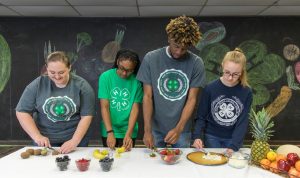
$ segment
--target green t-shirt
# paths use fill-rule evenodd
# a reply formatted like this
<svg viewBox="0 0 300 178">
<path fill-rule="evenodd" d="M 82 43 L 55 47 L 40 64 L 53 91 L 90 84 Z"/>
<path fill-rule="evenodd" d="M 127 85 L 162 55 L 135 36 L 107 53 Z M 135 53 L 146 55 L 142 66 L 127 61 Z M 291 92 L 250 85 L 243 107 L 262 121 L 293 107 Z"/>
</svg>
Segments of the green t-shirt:
<svg viewBox="0 0 300 178">
<path fill-rule="evenodd" d="M 113 130 L 116 138 L 124 138 L 128 127 L 128 122 L 132 107 L 134 103 L 141 103 L 143 98 L 143 92 L 141 83 L 137 80 L 134 74 L 130 75 L 127 79 L 120 78 L 117 74 L 116 68 L 107 71 L 102 74 L 99 78 L 99 82 L 98 99 L 105 99 L 109 100 L 110 110 L 110 116 Z M 101 121 L 101 133 L 103 137 L 107 137 L 106 129 L 103 121 Z M 136 138 L 138 130 L 138 123 L 136 123 L 132 134 L 132 138 Z"/>
</svg>

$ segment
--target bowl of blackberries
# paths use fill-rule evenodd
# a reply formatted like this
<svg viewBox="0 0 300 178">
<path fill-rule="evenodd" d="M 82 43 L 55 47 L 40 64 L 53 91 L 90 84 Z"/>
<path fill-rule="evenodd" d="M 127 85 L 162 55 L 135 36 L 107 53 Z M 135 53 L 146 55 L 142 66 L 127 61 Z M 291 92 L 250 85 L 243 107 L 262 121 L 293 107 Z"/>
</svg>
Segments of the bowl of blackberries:
<svg viewBox="0 0 300 178">
<path fill-rule="evenodd" d="M 75 161 L 76 163 L 77 168 L 81 171 L 87 171 L 89 167 L 90 163 L 90 159 L 80 158 L 82 159 L 79 159 Z"/>
<path fill-rule="evenodd" d="M 104 158 L 99 160 L 99 163 L 103 171 L 106 172 L 110 171 L 113 163 L 114 162 L 114 158 L 111 158 L 107 156 L 107 157 Z"/>
<path fill-rule="evenodd" d="M 64 171 L 67 170 L 70 160 L 70 158 L 66 155 L 62 157 L 57 157 L 55 161 L 57 166 L 58 167 L 60 171 Z"/>
</svg>

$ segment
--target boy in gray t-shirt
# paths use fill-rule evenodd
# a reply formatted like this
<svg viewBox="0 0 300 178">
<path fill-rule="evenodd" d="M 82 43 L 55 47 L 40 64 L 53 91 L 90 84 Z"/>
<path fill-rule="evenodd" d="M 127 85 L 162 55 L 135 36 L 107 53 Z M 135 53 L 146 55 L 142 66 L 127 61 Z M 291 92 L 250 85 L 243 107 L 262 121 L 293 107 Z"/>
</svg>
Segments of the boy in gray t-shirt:
<svg viewBox="0 0 300 178">
<path fill-rule="evenodd" d="M 205 83 L 205 71 L 202 59 L 191 52 L 187 50 L 189 46 L 194 45 L 199 41 L 200 37 L 199 29 L 196 22 L 190 17 L 182 16 L 172 20 L 167 26 L 166 29 L 168 36 L 169 46 L 152 51 L 146 54 L 143 61 L 138 74 L 137 79 L 144 83 L 144 97 L 143 101 L 145 133 L 144 134 L 144 142 L 147 147 L 151 149 L 154 145 L 157 147 L 165 147 L 168 143 L 175 147 L 189 147 L 191 136 L 191 117 L 195 107 L 200 87 L 203 87 Z"/>
</svg>

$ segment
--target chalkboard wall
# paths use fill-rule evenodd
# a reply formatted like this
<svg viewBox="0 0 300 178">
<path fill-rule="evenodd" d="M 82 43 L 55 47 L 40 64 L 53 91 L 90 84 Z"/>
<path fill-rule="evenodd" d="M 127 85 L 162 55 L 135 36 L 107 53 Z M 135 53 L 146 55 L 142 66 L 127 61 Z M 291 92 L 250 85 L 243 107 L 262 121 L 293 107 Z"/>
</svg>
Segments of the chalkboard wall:
<svg viewBox="0 0 300 178">
<path fill-rule="evenodd" d="M 164 28 L 171 18 L 15 18 L 1 17 L 0 22 L 0 107 L 0 140 L 30 140 L 22 129 L 15 116 L 15 107 L 25 87 L 29 83 L 43 72 L 44 58 L 49 52 L 56 50 L 66 51 L 72 60 L 73 72 L 87 79 L 97 93 L 99 75 L 111 67 L 114 52 L 120 48 L 131 48 L 138 52 L 141 59 L 149 51 L 167 45 L 167 40 Z M 218 77 L 219 62 L 226 51 L 231 50 L 238 46 L 242 48 L 249 59 L 249 67 L 250 83 L 254 89 L 255 99 L 253 106 L 258 109 L 268 106 L 281 96 L 285 99 L 278 113 L 274 116 L 275 126 L 275 133 L 271 140 L 285 140 L 289 141 L 300 140 L 300 98 L 300 86 L 295 74 L 299 70 L 294 70 L 295 66 L 300 60 L 299 55 L 300 35 L 300 17 L 222 17 L 206 18 L 195 18 L 203 33 L 203 40 L 192 51 L 203 58 L 208 74 L 208 81 Z M 99 123 L 101 119 L 97 99 L 97 116 L 92 122 L 93 140 L 100 140 Z M 287 86 L 290 95 L 283 97 L 280 93 L 283 86 Z M 139 139 L 143 137 L 143 120 L 140 115 L 139 120 L 140 124 Z M 247 134 L 246 139 L 251 139 L 251 135 Z"/>
</svg>

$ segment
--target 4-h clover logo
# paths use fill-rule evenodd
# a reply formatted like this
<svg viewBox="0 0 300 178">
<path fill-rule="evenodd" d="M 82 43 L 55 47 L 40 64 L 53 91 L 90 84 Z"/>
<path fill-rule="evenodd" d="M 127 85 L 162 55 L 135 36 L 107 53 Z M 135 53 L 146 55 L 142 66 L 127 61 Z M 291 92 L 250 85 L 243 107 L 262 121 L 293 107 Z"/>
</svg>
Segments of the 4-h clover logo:
<svg viewBox="0 0 300 178">
<path fill-rule="evenodd" d="M 130 107 L 129 106 L 130 93 L 127 88 L 121 89 L 117 87 L 115 87 L 111 92 L 111 101 L 110 103 L 112 108 L 116 108 L 118 110 L 116 111 L 126 110 Z"/>
<path fill-rule="evenodd" d="M 233 109 L 234 111 L 234 108 L 232 104 L 231 103 L 227 104 L 226 103 L 222 103 L 220 107 L 219 107 L 220 109 L 219 114 L 221 117 L 230 118 L 234 116 Z"/>
<path fill-rule="evenodd" d="M 166 99 L 172 101 L 179 100 L 186 96 L 187 92 L 189 88 L 189 80 L 187 76 L 183 71 L 174 69 L 168 69 L 163 72 L 160 75 L 158 79 L 158 82 L 157 87 L 159 91 L 160 95 L 161 95 Z"/>
<path fill-rule="evenodd" d="M 53 122 L 64 121 L 69 121 L 71 118 L 76 112 L 76 105 L 72 99 L 67 96 L 58 96 L 56 97 L 51 97 L 47 99 L 46 100 L 43 105 L 43 109 L 44 113 L 48 116 L 46 117 Z"/>
<path fill-rule="evenodd" d="M 229 126 L 234 124 L 241 113 L 243 106 L 239 99 L 237 97 L 233 97 L 233 99 L 229 98 L 225 98 L 225 96 L 221 96 L 212 102 L 211 107 L 213 117 L 216 122 L 221 125 Z"/>
</svg>

